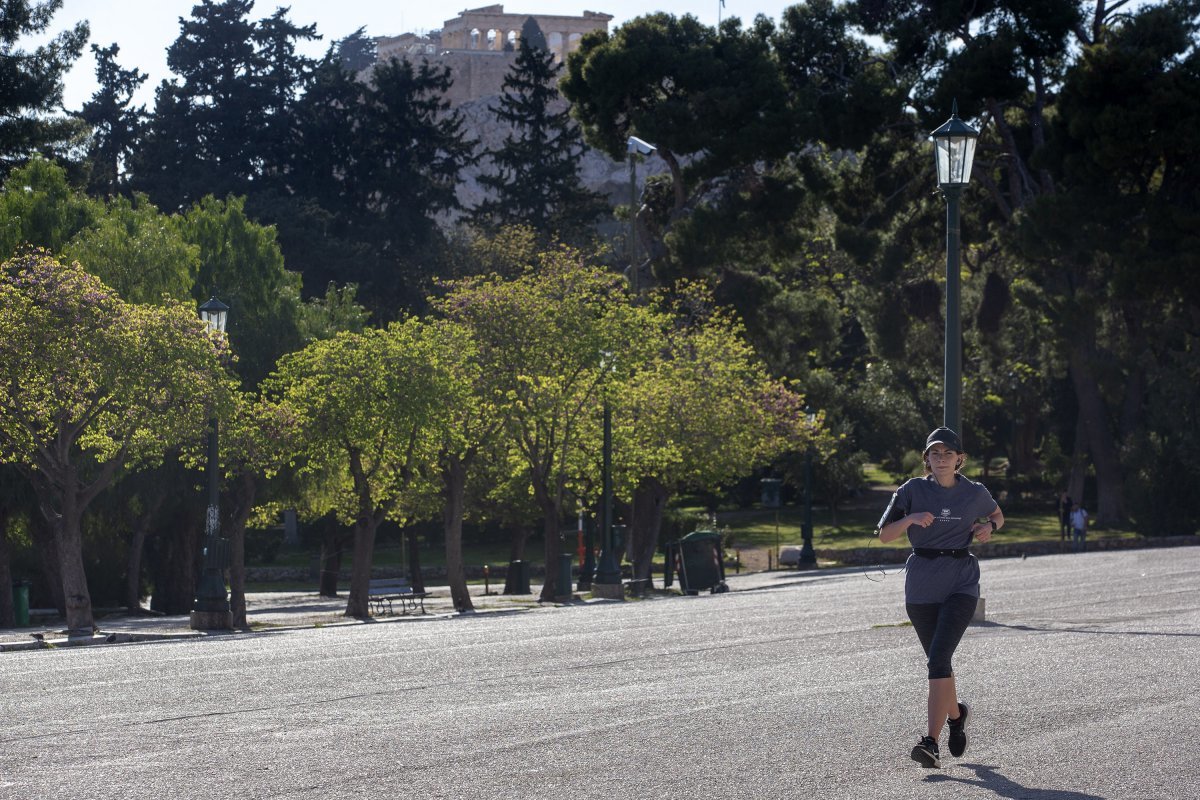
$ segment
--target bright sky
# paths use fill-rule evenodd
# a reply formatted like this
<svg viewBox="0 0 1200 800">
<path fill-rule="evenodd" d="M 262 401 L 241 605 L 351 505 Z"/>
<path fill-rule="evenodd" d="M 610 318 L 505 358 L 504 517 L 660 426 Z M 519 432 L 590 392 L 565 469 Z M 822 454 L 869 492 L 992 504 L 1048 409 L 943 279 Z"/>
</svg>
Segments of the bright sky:
<svg viewBox="0 0 1200 800">
<path fill-rule="evenodd" d="M 50 34 L 58 33 L 84 18 L 92 25 L 89 43 L 105 47 L 115 42 L 121 47 L 117 60 L 123 68 L 136 67 L 150 76 L 134 102 L 152 107 L 155 86 L 170 75 L 166 65 L 166 48 L 179 36 L 179 17 L 189 17 L 195 0 L 66 0 L 52 21 Z M 331 41 L 345 37 L 364 25 L 368 36 L 387 36 L 437 29 L 464 10 L 494 4 L 488 0 L 330 0 L 256 0 L 251 16 L 255 20 L 270 16 L 280 5 L 290 8 L 289 19 L 300 26 L 314 23 L 324 40 L 312 45 L 306 54 L 316 57 L 324 53 Z M 719 17 L 739 16 L 747 26 L 759 12 L 777 20 L 790 0 L 723 0 L 689 0 L 502 0 L 507 13 L 581 15 L 585 9 L 613 15 L 609 30 L 636 16 L 660 10 L 680 16 L 689 12 L 706 24 L 716 26 Z M 67 76 L 63 103 L 68 110 L 78 110 L 95 90 L 94 62 L 89 48 Z"/>
</svg>

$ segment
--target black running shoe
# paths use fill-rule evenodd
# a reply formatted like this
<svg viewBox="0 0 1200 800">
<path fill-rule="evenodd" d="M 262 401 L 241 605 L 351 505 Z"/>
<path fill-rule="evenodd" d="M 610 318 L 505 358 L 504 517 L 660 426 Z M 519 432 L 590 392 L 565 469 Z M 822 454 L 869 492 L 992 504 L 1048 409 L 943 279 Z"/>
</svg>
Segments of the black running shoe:
<svg viewBox="0 0 1200 800">
<path fill-rule="evenodd" d="M 938 743 L 932 738 L 925 735 L 911 751 L 911 758 L 925 768 L 940 768 L 940 757 Z"/>
<path fill-rule="evenodd" d="M 958 703 L 959 717 L 955 720 L 948 720 L 949 735 L 948 740 L 949 751 L 951 755 L 957 758 L 962 756 L 967 747 L 966 727 L 969 716 L 969 709 L 966 703 Z"/>
</svg>

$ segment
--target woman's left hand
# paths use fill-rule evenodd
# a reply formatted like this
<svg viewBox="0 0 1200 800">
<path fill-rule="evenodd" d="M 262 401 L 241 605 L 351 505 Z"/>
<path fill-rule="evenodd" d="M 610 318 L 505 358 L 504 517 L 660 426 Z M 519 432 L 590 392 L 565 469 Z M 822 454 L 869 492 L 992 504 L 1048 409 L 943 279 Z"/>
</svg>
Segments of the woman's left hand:
<svg viewBox="0 0 1200 800">
<path fill-rule="evenodd" d="M 987 543 L 991 538 L 993 533 L 991 523 L 975 523 L 973 530 L 974 538 L 981 543 Z"/>
</svg>

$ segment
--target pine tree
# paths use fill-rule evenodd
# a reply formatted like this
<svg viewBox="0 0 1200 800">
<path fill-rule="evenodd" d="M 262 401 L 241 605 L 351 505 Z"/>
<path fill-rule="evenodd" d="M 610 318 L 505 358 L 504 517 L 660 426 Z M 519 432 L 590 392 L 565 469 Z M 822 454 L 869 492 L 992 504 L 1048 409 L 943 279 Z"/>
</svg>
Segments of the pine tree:
<svg viewBox="0 0 1200 800">
<path fill-rule="evenodd" d="M 17 48 L 17 43 L 24 37 L 43 33 L 49 27 L 52 16 L 62 7 L 63 0 L 32 3 L 28 0 L 7 0 L 0 5 L 0 178 L 37 153 L 54 158 L 63 156 L 82 126 L 77 119 L 54 115 L 61 111 L 64 75 L 80 55 L 89 35 L 87 22 L 81 22 L 30 52 Z"/>
<path fill-rule="evenodd" d="M 116 60 L 120 47 L 114 43 L 105 49 L 93 44 L 91 49 L 96 59 L 96 77 L 99 88 L 82 108 L 79 115 L 93 130 L 88 147 L 88 157 L 91 167 L 88 189 L 91 194 L 103 196 L 121 194 L 124 183 L 124 168 L 126 160 L 137 146 L 143 123 L 144 107 L 130 108 L 133 95 L 149 76 L 136 69 L 122 69 Z"/>
<path fill-rule="evenodd" d="M 555 84 L 563 65 L 556 63 L 535 20 L 529 18 L 523 26 L 516 59 L 504 82 L 500 104 L 492 110 L 513 129 L 498 149 L 487 153 L 496 171 L 478 178 L 494 195 L 476 208 L 476 217 L 485 227 L 524 224 L 543 234 L 569 240 L 575 238 L 606 209 L 600 196 L 583 188 L 577 175 L 584 146 L 579 128 L 570 117 L 568 106 L 561 99 Z"/>
<path fill-rule="evenodd" d="M 167 65 L 178 78 L 163 82 L 157 90 L 156 102 L 135 175 L 135 187 L 147 191 L 156 204 L 165 209 L 178 209 L 207 195 L 246 194 L 259 166 L 255 152 L 263 109 L 269 105 L 269 97 L 258 77 L 262 68 L 253 41 L 257 25 L 247 17 L 253 6 L 252 0 L 204 0 L 192 8 L 192 18 L 181 18 L 180 35 L 167 50 Z"/>
</svg>

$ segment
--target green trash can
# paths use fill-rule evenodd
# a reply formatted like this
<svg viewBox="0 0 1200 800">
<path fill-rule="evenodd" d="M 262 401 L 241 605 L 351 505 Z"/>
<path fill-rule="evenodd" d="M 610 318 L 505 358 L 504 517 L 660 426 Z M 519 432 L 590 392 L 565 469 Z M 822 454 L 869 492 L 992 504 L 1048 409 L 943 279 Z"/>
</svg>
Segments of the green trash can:
<svg viewBox="0 0 1200 800">
<path fill-rule="evenodd" d="M 718 531 L 700 530 L 686 535 L 676 543 L 676 568 L 678 572 L 682 591 L 687 594 L 697 594 L 702 590 L 722 591 L 724 586 L 724 567 L 721 555 L 721 535 Z"/>
<path fill-rule="evenodd" d="M 30 582 L 26 581 L 15 581 L 12 587 L 12 591 L 14 610 L 14 618 L 16 626 L 26 627 L 30 625 L 29 602 L 29 592 Z"/>
<path fill-rule="evenodd" d="M 565 598 L 570 598 L 572 595 L 572 570 L 573 556 L 568 553 L 561 553 L 558 559 L 558 570 L 556 574 L 556 597 Z"/>
</svg>

